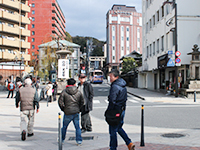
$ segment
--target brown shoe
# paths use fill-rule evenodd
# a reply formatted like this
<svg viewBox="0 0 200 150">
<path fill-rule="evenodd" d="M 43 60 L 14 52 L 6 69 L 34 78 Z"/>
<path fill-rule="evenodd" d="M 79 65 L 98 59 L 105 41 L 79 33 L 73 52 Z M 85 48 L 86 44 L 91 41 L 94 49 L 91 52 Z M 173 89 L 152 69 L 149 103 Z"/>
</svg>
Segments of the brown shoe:
<svg viewBox="0 0 200 150">
<path fill-rule="evenodd" d="M 135 150 L 135 146 L 132 142 L 128 145 L 128 149 L 131 150 Z"/>
</svg>

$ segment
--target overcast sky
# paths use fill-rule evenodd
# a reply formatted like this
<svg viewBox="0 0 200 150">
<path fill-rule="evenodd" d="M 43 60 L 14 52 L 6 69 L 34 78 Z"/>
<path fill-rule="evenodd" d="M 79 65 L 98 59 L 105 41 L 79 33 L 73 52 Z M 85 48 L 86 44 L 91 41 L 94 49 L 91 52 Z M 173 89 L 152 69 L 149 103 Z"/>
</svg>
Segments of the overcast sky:
<svg viewBox="0 0 200 150">
<path fill-rule="evenodd" d="M 105 41 L 106 39 L 106 13 L 112 8 L 113 4 L 119 4 L 129 6 L 135 6 L 137 12 L 142 12 L 142 0 L 57 0 L 64 14 L 66 21 L 66 31 L 70 33 L 71 36 L 77 36 L 75 35 L 82 36 L 88 36 L 92 37 Z"/>
</svg>

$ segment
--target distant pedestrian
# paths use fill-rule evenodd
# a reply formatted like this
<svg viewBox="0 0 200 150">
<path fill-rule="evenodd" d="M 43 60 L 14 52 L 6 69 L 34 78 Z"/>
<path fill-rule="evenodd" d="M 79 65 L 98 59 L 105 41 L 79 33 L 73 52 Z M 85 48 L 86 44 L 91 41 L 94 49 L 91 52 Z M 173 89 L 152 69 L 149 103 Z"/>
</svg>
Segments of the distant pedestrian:
<svg viewBox="0 0 200 150">
<path fill-rule="evenodd" d="M 47 86 L 48 86 L 47 96 L 47 100 L 48 102 L 52 102 L 52 89 L 53 87 L 51 81 L 49 81 Z"/>
<path fill-rule="evenodd" d="M 33 131 L 34 119 L 34 115 L 35 105 L 37 108 L 36 114 L 37 113 L 39 112 L 39 102 L 38 95 L 35 88 L 34 89 L 31 85 L 32 81 L 29 78 L 24 81 L 25 86 L 20 88 L 19 91 L 16 96 L 16 108 L 18 108 L 20 101 L 20 116 L 21 120 L 20 125 L 21 135 L 21 139 L 22 141 L 26 140 L 26 132 L 28 132 L 27 136 L 30 137 L 34 135 Z M 28 120 L 28 126 L 27 123 L 27 118 Z"/>
<path fill-rule="evenodd" d="M 79 78 L 80 83 L 78 84 L 78 88 L 81 92 L 83 94 L 84 100 L 84 105 L 81 110 L 81 122 L 82 130 L 81 128 L 82 133 L 87 132 L 85 131 L 91 132 L 92 130 L 92 125 L 90 116 L 89 112 L 92 111 L 93 107 L 93 98 L 94 94 L 93 93 L 93 89 L 92 85 L 88 82 L 87 83 L 85 74 L 81 74 L 80 73 Z"/>
<path fill-rule="evenodd" d="M 11 93 L 11 98 L 13 98 L 13 92 L 15 88 L 15 84 L 11 81 L 8 85 L 8 87 L 7 87 L 9 91 L 8 94 L 7 98 L 9 98 L 9 97 Z"/>
<path fill-rule="evenodd" d="M 121 78 L 119 78 L 119 71 L 117 70 L 112 70 L 109 74 L 110 78 L 111 86 L 109 93 L 108 100 L 109 102 L 107 110 L 120 110 L 122 111 L 119 124 L 113 125 L 109 125 L 110 143 L 110 150 L 116 150 L 118 145 L 117 144 L 117 134 L 115 133 L 119 132 L 118 133 L 123 139 L 128 147 L 129 150 L 133 150 L 135 149 L 135 145 L 133 144 L 131 140 L 123 129 L 122 127 L 124 122 L 125 111 L 126 107 L 127 95 L 126 82 Z"/>
<path fill-rule="evenodd" d="M 57 83 L 55 81 L 53 84 L 53 90 L 52 88 L 53 96 L 53 101 L 56 101 L 57 89 Z"/>
<path fill-rule="evenodd" d="M 76 141 L 78 145 L 82 143 L 81 130 L 79 124 L 79 116 L 80 110 L 83 105 L 84 102 L 82 93 L 78 90 L 75 84 L 76 84 L 76 81 L 72 78 L 67 80 L 68 85 L 65 87 L 67 88 L 62 91 L 58 100 L 58 103 L 60 108 L 64 113 L 63 121 L 62 136 L 62 142 L 64 142 L 66 135 L 67 128 L 70 122 L 73 121 L 74 126 L 76 130 Z"/>
</svg>

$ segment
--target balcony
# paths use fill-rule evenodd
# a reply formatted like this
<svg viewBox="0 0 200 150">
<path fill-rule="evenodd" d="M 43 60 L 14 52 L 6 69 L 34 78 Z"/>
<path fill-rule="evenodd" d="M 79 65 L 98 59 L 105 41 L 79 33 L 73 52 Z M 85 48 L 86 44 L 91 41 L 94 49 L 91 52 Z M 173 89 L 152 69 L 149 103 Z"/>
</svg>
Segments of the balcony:
<svg viewBox="0 0 200 150">
<path fill-rule="evenodd" d="M 21 3 L 21 7 L 20 4 L 20 2 L 18 1 L 4 0 L 0 0 L 0 4 L 2 4 L 10 7 L 14 9 L 18 9 L 19 11 L 20 7 L 22 11 L 26 12 L 30 12 L 30 7 L 27 5 Z"/>
<path fill-rule="evenodd" d="M 31 48 L 30 47 L 30 43 L 28 42 L 26 42 L 22 41 L 21 47 L 27 49 Z"/>
<path fill-rule="evenodd" d="M 20 18 L 19 14 L 15 14 L 9 13 L 5 11 L 0 11 L 0 18 L 2 18 L 12 21 L 16 22 L 20 22 L 20 20 L 21 20 L 21 23 L 26 24 L 30 24 L 30 21 L 28 17 L 25 17 L 21 16 L 21 19 Z"/>
<path fill-rule="evenodd" d="M 11 53 L 7 51 L 3 51 L 5 52 L 0 52 L 0 59 L 6 60 L 9 61 L 14 61 L 16 56 L 17 56 L 17 58 L 21 59 L 19 58 L 24 57 L 24 61 L 30 61 L 31 60 L 31 56 L 28 54 L 23 54 L 21 55 L 18 50 L 16 54 Z"/>
<path fill-rule="evenodd" d="M 20 44 L 20 41 L 18 40 L 12 40 L 4 38 L 0 38 L 0 45 L 4 46 L 15 47 L 19 48 Z M 29 49 L 30 47 L 30 43 L 29 42 L 21 41 L 21 47 L 25 49 Z"/>
<path fill-rule="evenodd" d="M 0 24 L 0 31 L 5 32 L 10 34 L 14 34 L 19 35 L 19 30 L 21 30 L 21 35 L 24 36 L 30 36 L 30 31 L 25 29 L 19 29 L 19 27 L 11 27 L 7 25 L 3 24 Z"/>
</svg>

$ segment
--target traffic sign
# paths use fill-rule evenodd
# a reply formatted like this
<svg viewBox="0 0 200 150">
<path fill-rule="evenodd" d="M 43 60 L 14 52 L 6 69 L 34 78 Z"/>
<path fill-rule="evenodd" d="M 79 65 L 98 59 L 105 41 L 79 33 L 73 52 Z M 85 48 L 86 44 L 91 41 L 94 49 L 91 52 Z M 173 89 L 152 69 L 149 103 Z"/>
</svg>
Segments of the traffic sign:
<svg viewBox="0 0 200 150">
<path fill-rule="evenodd" d="M 180 58 L 176 58 L 175 61 L 176 63 L 180 63 L 181 61 L 181 59 Z"/>
<path fill-rule="evenodd" d="M 174 61 L 170 58 L 167 64 L 168 67 L 173 67 L 174 65 Z"/>
<path fill-rule="evenodd" d="M 169 52 L 168 50 L 168 55 L 172 55 L 173 53 L 173 51 L 171 49 Z"/>
<path fill-rule="evenodd" d="M 178 57 L 182 54 L 181 53 L 180 51 L 176 51 L 175 55 Z"/>
</svg>

